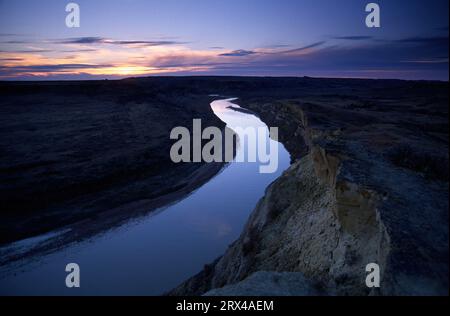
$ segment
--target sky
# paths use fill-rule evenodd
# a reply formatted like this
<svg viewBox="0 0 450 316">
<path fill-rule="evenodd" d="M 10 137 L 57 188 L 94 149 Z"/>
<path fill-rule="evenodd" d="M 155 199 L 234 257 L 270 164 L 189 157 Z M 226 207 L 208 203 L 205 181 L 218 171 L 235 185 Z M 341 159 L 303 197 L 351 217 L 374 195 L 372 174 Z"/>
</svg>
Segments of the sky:
<svg viewBox="0 0 450 316">
<path fill-rule="evenodd" d="M 302 76 L 325 77 L 449 80 L 448 50 L 448 24 L 449 0 L 441 0 L 220 0 L 71 0 L 80 6 L 80 28 L 66 27 L 66 5 L 72 1 L 58 0 L 0 0 L 0 80 L 58 80 L 111 79 L 135 76 L 170 75 Z M 381 8 L 381 28 L 368 28 L 365 23 L 366 16 L 365 7 L 370 2 L 376 2 Z"/>
</svg>

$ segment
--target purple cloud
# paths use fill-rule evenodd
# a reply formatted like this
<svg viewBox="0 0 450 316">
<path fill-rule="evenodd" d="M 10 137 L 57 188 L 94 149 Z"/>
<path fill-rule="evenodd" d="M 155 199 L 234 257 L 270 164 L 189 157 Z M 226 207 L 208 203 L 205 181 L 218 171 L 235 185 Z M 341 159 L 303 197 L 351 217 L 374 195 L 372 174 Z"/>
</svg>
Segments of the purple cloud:
<svg viewBox="0 0 450 316">
<path fill-rule="evenodd" d="M 253 51 L 244 50 L 240 49 L 242 50 L 237 50 L 227 53 L 220 54 L 219 56 L 230 57 L 240 57 L 252 55 L 257 54 L 257 53 Z"/>
</svg>

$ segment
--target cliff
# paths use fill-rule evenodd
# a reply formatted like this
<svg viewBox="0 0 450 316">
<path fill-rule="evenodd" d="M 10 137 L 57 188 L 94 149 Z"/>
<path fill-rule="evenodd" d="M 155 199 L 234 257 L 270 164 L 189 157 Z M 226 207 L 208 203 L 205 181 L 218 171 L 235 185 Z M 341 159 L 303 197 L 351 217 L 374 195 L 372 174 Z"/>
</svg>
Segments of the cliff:
<svg viewBox="0 0 450 316">
<path fill-rule="evenodd" d="M 239 239 L 231 245 L 224 255 L 201 272 L 172 291 L 169 295 L 259 295 L 262 288 L 267 295 L 280 295 L 280 284 L 295 284 L 292 274 L 284 275 L 279 273 L 296 273 L 307 289 L 319 289 L 322 295 L 448 295 L 448 123 L 445 91 L 440 91 L 443 100 L 433 99 L 419 90 L 412 95 L 404 95 L 400 90 L 385 91 L 385 97 L 375 102 L 355 93 L 354 100 L 343 99 L 337 95 L 326 97 L 316 95 L 299 98 L 243 98 L 242 105 L 255 112 L 270 126 L 279 126 L 281 140 L 293 156 L 293 165 L 268 188 L 249 219 Z M 381 269 L 381 288 L 369 289 L 365 283 L 367 273 L 365 268 L 368 263 L 377 263 Z M 311 290 L 297 291 L 287 293 L 310 296 Z M 258 277 L 258 270 L 267 274 L 265 278 Z"/>
</svg>

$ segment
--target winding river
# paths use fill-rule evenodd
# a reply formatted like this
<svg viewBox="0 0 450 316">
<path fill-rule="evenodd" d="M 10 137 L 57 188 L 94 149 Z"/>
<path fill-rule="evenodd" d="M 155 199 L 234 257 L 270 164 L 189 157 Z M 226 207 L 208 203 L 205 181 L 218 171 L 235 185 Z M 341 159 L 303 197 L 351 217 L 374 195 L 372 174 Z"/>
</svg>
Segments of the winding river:
<svg viewBox="0 0 450 316">
<path fill-rule="evenodd" d="M 265 188 L 280 175 L 289 166 L 290 156 L 282 144 L 270 139 L 267 126 L 256 116 L 238 110 L 239 106 L 232 103 L 233 99 L 213 101 L 211 107 L 215 114 L 233 130 L 237 127 L 265 127 L 266 141 L 278 147 L 278 168 L 275 173 L 265 174 L 259 172 L 260 164 L 251 162 L 236 162 L 245 155 L 245 149 L 239 145 L 235 161 L 229 164 L 217 175 L 188 197 L 153 214 L 107 232 L 90 240 L 66 247 L 56 252 L 26 263 L 11 273 L 0 273 L 0 295 L 161 295 L 200 271 L 204 265 L 211 262 L 224 253 L 230 243 L 238 238 L 251 212 L 264 193 Z M 66 275 L 65 266 L 72 261 L 80 266 L 81 288 L 67 288 L 65 284 Z M 21 242 L 21 247 L 30 246 L 48 235 Z M 9 271 L 15 268 L 7 267 Z"/>
</svg>

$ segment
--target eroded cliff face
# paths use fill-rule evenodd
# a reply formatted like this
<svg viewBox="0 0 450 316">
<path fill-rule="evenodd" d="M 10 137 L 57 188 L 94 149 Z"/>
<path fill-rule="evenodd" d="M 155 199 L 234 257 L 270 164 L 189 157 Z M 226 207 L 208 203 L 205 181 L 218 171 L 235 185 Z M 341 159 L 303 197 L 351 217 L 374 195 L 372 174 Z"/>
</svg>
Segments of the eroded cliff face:
<svg viewBox="0 0 450 316">
<path fill-rule="evenodd" d="M 260 280 L 260 287 L 273 288 L 274 296 L 279 292 L 280 284 L 291 284 L 280 272 L 297 273 L 307 289 L 296 295 L 309 295 L 311 289 L 325 295 L 448 295 L 448 130 L 439 128 L 445 126 L 447 109 L 444 101 L 449 97 L 442 92 L 433 99 L 419 87 L 413 92 L 407 83 L 402 83 L 398 89 L 379 91 L 380 96 L 362 85 L 345 94 L 349 87 L 340 86 L 332 87 L 337 94 L 324 95 L 315 90 L 304 92 L 302 98 L 282 99 L 270 97 L 243 99 L 242 105 L 257 113 L 267 126 L 279 126 L 279 139 L 292 155 L 292 166 L 266 190 L 266 194 L 257 205 L 239 239 L 231 245 L 224 255 L 195 276 L 172 291 L 171 295 L 212 295 L 229 294 L 234 289 L 234 295 L 248 294 L 248 288 L 255 288 L 255 280 Z M 366 285 L 366 266 L 371 263 L 379 264 L 381 271 L 381 288 L 369 289 Z M 254 274 L 263 270 L 270 282 L 265 282 Z M 425 117 L 422 113 L 434 113 Z M 280 280 L 275 286 L 273 279 Z"/>
<path fill-rule="evenodd" d="M 344 181 L 337 181 L 341 158 L 328 154 L 322 147 L 314 146 L 307 155 L 292 164 L 288 170 L 268 188 L 264 197 L 258 204 L 251 216 L 241 236 L 215 264 L 206 268 L 204 272 L 181 286 L 172 294 L 202 294 L 208 290 L 239 282 L 250 276 L 257 271 L 286 271 L 302 273 L 313 287 L 321 289 L 328 294 L 350 294 L 354 295 L 369 294 L 369 290 L 365 284 L 366 273 L 365 268 L 368 263 L 376 262 L 384 267 L 389 247 L 389 238 L 377 213 L 379 198 L 376 192 L 360 188 L 358 185 Z M 215 290 L 215 295 L 221 293 Z"/>
</svg>

